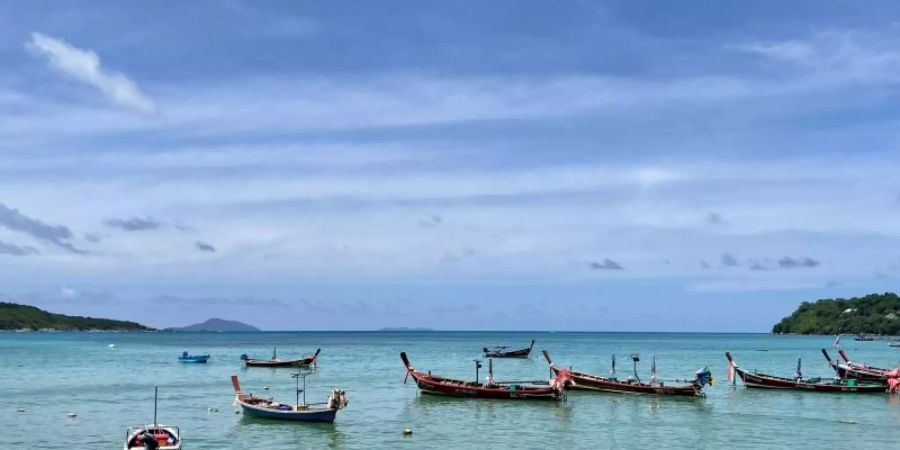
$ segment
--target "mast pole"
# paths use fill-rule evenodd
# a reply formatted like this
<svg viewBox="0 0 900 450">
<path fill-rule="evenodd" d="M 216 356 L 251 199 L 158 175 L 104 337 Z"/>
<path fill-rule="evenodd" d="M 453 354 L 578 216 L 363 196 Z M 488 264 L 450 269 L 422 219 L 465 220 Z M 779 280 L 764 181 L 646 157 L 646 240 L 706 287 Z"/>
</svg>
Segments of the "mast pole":
<svg viewBox="0 0 900 450">
<path fill-rule="evenodd" d="M 154 426 L 157 426 L 157 416 L 158 396 L 158 386 L 155 386 L 154 403 L 154 415 L 153 422 Z"/>
</svg>

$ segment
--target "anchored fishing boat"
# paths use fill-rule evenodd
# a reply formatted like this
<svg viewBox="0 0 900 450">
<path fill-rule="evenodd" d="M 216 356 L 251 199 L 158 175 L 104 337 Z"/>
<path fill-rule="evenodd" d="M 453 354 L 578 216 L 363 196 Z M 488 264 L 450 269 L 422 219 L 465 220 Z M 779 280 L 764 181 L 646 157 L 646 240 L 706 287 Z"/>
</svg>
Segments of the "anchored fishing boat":
<svg viewBox="0 0 900 450">
<path fill-rule="evenodd" d="M 483 350 L 485 357 L 492 358 L 528 358 L 536 340 L 531 340 L 531 344 L 526 348 L 515 350 L 508 350 L 509 347 L 505 346 L 497 346 L 490 348 L 485 347 Z"/>
<path fill-rule="evenodd" d="M 801 361 L 798 357 L 796 376 L 793 379 L 754 372 L 750 372 L 740 368 L 734 360 L 730 352 L 726 352 L 725 355 L 729 362 L 728 379 L 736 382 L 735 374 L 741 378 L 746 388 L 788 389 L 819 392 L 844 393 L 881 393 L 887 391 L 883 384 L 852 379 L 818 378 L 803 378 L 801 370 Z"/>
<path fill-rule="evenodd" d="M 548 400 L 563 400 L 565 396 L 565 389 L 572 379 L 569 371 L 564 369 L 548 382 L 524 381 L 509 381 L 501 382 L 493 380 L 492 360 L 488 359 L 488 374 L 486 382 L 482 383 L 478 380 L 478 372 L 481 367 L 481 360 L 475 360 L 476 374 L 476 381 L 468 381 L 443 377 L 420 371 L 414 369 L 405 352 L 401 352 L 400 356 L 406 368 L 405 384 L 410 375 L 415 381 L 422 394 L 485 399 Z"/>
<path fill-rule="evenodd" d="M 246 354 L 241 355 L 241 359 L 247 367 L 268 367 L 272 368 L 291 367 L 315 366 L 317 361 L 317 357 L 321 349 L 317 349 L 314 354 L 299 359 L 283 360 L 277 358 L 277 348 L 273 347 L 273 354 L 271 359 L 256 359 L 248 357 Z"/>
<path fill-rule="evenodd" d="M 326 402 L 310 404 L 306 402 L 306 377 L 309 372 L 298 372 L 291 375 L 297 380 L 295 404 L 291 405 L 264 398 L 255 397 L 251 394 L 242 391 L 237 375 L 232 375 L 231 379 L 235 394 L 235 400 L 242 408 L 246 415 L 280 420 L 304 422 L 333 422 L 338 411 L 348 405 L 348 400 L 345 391 L 338 389 L 334 389 Z M 302 378 L 302 389 L 300 384 Z"/>
<path fill-rule="evenodd" d="M 855 341 L 874 341 L 875 339 L 871 336 L 864 334 L 857 334 L 854 338 Z"/>
<path fill-rule="evenodd" d="M 207 363 L 210 357 L 210 354 L 202 355 L 190 355 L 186 350 L 178 358 L 179 362 L 186 363 Z"/>
<path fill-rule="evenodd" d="M 699 397 L 704 395 L 702 390 L 705 385 L 713 383 L 713 378 L 710 370 L 706 367 L 697 371 L 695 379 L 686 385 L 666 385 L 657 378 L 655 360 L 652 366 L 650 383 L 642 382 L 638 376 L 636 366 L 639 359 L 638 355 L 631 355 L 634 363 L 634 373 L 629 379 L 621 380 L 616 377 L 615 356 L 612 357 L 612 364 L 611 377 L 606 377 L 559 367 L 553 362 L 549 353 L 545 350 L 543 354 L 549 365 L 551 371 L 558 376 L 563 371 L 569 371 L 572 379 L 570 389 L 577 390 L 586 390 L 619 393 L 667 395 L 674 396 Z"/>
<path fill-rule="evenodd" d="M 158 387 L 156 387 L 154 397 L 154 412 L 152 424 L 129 427 L 126 431 L 124 450 L 145 450 L 149 449 L 168 450 L 181 450 L 182 446 L 182 441 L 179 427 L 159 424 L 157 421 Z"/>
<path fill-rule="evenodd" d="M 842 379 L 852 379 L 864 381 L 877 382 L 884 385 L 887 384 L 887 375 L 890 371 L 886 369 L 870 367 L 863 364 L 852 363 L 844 350 L 839 347 L 838 352 L 841 356 L 844 362 L 832 358 L 825 348 L 820 350 L 838 377 Z"/>
</svg>

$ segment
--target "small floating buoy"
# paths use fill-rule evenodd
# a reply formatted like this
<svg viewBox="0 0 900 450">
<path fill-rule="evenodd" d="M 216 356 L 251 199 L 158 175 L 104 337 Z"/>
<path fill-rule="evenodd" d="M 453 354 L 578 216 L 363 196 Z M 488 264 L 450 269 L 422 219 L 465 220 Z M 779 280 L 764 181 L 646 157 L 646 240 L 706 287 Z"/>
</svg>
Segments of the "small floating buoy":
<svg viewBox="0 0 900 450">
<path fill-rule="evenodd" d="M 218 409 L 213 407 L 209 407 L 208 410 L 208 412 L 218 412 Z"/>
<path fill-rule="evenodd" d="M 407 428 L 403 430 L 403 435 L 406 436 L 411 436 L 412 434 L 412 430 L 411 428 Z"/>
<path fill-rule="evenodd" d="M 109 344 L 108 347 L 109 349 L 114 350 L 116 348 L 115 344 Z"/>
<path fill-rule="evenodd" d="M 69 412 L 66 417 L 73 418 L 77 417 L 77 414 L 73 412 Z"/>
</svg>

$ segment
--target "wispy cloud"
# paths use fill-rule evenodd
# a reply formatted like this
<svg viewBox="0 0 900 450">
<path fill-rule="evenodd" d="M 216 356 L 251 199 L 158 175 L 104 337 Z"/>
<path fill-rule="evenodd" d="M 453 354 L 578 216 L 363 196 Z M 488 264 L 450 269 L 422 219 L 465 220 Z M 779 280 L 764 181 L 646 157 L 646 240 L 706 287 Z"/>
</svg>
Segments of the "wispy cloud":
<svg viewBox="0 0 900 450">
<path fill-rule="evenodd" d="M 427 228 L 435 228 L 439 226 L 443 223 L 443 218 L 437 214 L 432 214 L 429 218 L 421 220 L 418 223 L 420 227 Z"/>
<path fill-rule="evenodd" d="M 739 265 L 739 263 L 736 257 L 730 253 L 726 252 L 720 256 L 720 261 L 723 266 L 730 267 L 735 267 Z"/>
<path fill-rule="evenodd" d="M 123 74 L 107 70 L 102 66 L 100 57 L 93 51 L 79 48 L 72 45 L 67 42 L 38 32 L 33 32 L 26 46 L 32 53 L 44 57 L 52 68 L 77 81 L 91 86 L 99 90 L 111 101 L 120 106 L 145 115 L 151 115 L 157 113 L 157 108 L 153 101 L 140 90 L 136 83 Z"/>
<path fill-rule="evenodd" d="M 208 243 L 201 241 L 196 241 L 195 244 L 195 248 L 200 251 L 207 252 L 216 252 L 216 248 L 212 245 Z"/>
<path fill-rule="evenodd" d="M 624 270 L 624 267 L 617 262 L 611 259 L 606 258 L 602 261 L 592 261 L 588 263 L 589 268 L 596 270 Z"/>
<path fill-rule="evenodd" d="M 0 255 L 24 256 L 38 254 L 38 250 L 32 247 L 26 246 L 19 246 L 7 243 L 0 241 Z"/>
<path fill-rule="evenodd" d="M 706 215 L 705 221 L 707 224 L 715 226 L 723 226 L 728 224 L 728 222 L 720 213 L 712 212 Z"/>
<path fill-rule="evenodd" d="M 900 79 L 900 50 L 896 49 L 900 41 L 900 37 L 895 34 L 876 33 L 860 30 L 821 31 L 803 38 L 778 41 L 758 41 L 732 46 L 735 50 L 756 54 L 769 60 L 792 64 L 799 68 L 811 71 L 812 76 L 824 83 L 856 82 L 861 83 L 873 83 L 894 82 Z"/>
<path fill-rule="evenodd" d="M 27 216 L 21 213 L 17 210 L 0 203 L 0 225 L 8 229 L 29 235 L 36 239 L 52 244 L 76 254 L 86 254 L 86 252 L 76 248 L 69 242 L 73 237 L 71 230 L 67 227 L 62 225 L 51 225 L 36 219 Z"/>
<path fill-rule="evenodd" d="M 797 268 L 813 268 L 819 266 L 820 262 L 812 258 L 808 257 L 800 257 L 796 258 L 785 256 L 778 260 L 778 265 L 782 268 L 788 269 Z"/>
<path fill-rule="evenodd" d="M 135 231 L 154 230 L 159 228 L 163 225 L 158 221 L 150 217 L 144 218 L 133 217 L 125 219 L 113 218 L 105 220 L 104 224 L 112 228 L 116 228 L 125 231 Z"/>
</svg>

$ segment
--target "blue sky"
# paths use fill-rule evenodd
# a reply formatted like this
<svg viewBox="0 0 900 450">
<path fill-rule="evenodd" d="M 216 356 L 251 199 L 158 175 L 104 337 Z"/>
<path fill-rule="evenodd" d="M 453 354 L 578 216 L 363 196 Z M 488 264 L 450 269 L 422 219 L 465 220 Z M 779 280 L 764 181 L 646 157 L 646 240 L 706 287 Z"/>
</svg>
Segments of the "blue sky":
<svg viewBox="0 0 900 450">
<path fill-rule="evenodd" d="M 4 298 L 64 312 L 126 318 L 157 326 L 177 326 L 212 316 L 237 319 L 269 329 L 370 329 L 385 326 L 421 326 L 448 329 L 663 331 L 765 331 L 802 301 L 892 290 L 900 273 L 899 107 L 900 29 L 895 2 L 742 2 L 702 1 L 442 2 L 251 2 L 232 0 L 132 5 L 121 2 L 20 2 L 0 5 L 0 292 Z"/>
</svg>

